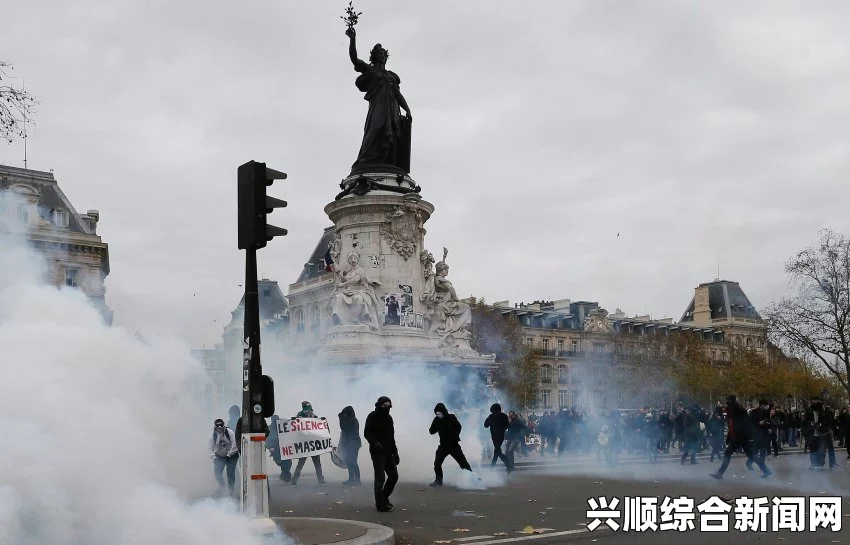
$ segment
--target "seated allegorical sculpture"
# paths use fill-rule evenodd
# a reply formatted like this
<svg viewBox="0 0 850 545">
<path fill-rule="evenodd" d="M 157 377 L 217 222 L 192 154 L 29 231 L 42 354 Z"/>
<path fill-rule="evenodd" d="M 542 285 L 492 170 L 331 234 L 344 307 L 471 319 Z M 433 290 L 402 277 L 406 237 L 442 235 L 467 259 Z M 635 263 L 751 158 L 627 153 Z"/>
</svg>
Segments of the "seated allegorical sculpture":
<svg viewBox="0 0 850 545">
<path fill-rule="evenodd" d="M 426 282 L 424 291 L 420 298 L 426 309 L 425 316 L 427 334 L 446 338 L 468 330 L 471 323 L 471 307 L 466 303 L 460 301 L 452 284 L 447 278 L 449 271 L 449 267 L 445 261 L 448 251 L 444 248 L 442 261 L 436 263 L 435 270 L 430 269 L 434 262 L 434 257 L 430 252 L 422 251 L 420 258 L 424 268 L 424 273 Z"/>
<path fill-rule="evenodd" d="M 336 270 L 336 284 L 331 300 L 331 310 L 335 325 L 367 325 L 373 330 L 380 330 L 379 315 L 379 302 L 373 287 L 381 284 L 370 278 L 364 268 L 359 263 L 361 254 L 352 250 L 347 257 L 345 266 L 340 270 Z"/>
</svg>

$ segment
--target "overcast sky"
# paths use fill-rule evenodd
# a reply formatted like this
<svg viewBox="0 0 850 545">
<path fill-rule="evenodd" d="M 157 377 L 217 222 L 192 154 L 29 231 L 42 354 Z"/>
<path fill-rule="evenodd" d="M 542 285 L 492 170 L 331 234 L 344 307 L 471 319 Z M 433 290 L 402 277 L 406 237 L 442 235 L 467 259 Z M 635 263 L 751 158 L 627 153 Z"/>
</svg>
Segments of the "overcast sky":
<svg viewBox="0 0 850 545">
<path fill-rule="evenodd" d="M 361 59 L 376 41 L 390 50 L 388 68 L 396 72 L 414 115 L 412 175 L 437 211 L 427 224 L 426 245 L 436 254 L 446 245 L 453 282 L 461 296 L 474 294 L 490 301 L 549 299 L 595 300 L 609 310 L 679 319 L 698 283 L 720 277 L 738 281 L 760 309 L 787 289 L 782 265 L 793 252 L 814 242 L 822 226 L 850 232 L 850 32 L 850 2 L 631 2 L 606 0 L 531 2 L 358 0 L 355 7 L 364 13 L 357 27 Z M 285 285 L 295 280 L 329 221 L 323 212 L 358 153 L 367 104 L 355 87 L 341 15 L 348 1 L 40 0 L 5 6 L 0 58 L 15 64 L 14 73 L 41 102 L 29 140 L 29 168 L 53 171 L 77 210 L 100 209 L 100 233 L 110 245 L 111 267 L 106 296 L 119 324 L 149 332 L 169 328 L 194 345 L 213 344 L 241 295 L 244 260 L 236 248 L 236 167 L 253 158 L 290 175 L 271 190 L 290 204 L 271 221 L 291 232 L 260 252 L 260 273 Z M 0 163 L 23 167 L 23 145 L 0 145 Z"/>
</svg>

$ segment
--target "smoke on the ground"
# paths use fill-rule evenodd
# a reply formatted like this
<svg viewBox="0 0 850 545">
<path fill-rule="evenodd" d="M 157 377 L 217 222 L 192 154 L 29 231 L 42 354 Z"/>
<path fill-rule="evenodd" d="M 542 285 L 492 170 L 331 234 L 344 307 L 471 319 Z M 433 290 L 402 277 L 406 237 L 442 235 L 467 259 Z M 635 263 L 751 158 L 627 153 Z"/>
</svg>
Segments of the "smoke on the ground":
<svg viewBox="0 0 850 545">
<path fill-rule="evenodd" d="M 148 339 L 144 343 L 121 329 L 104 326 L 100 315 L 79 290 L 61 289 L 45 282 L 46 264 L 37 253 L 23 245 L 19 235 L 0 234 L 0 413 L 5 439 L 0 457 L 0 543 L 7 545 L 130 545 L 179 543 L 183 545 L 251 545 L 260 541 L 249 534 L 248 519 L 239 514 L 233 501 L 205 499 L 215 489 L 208 447 L 211 421 L 203 408 L 203 391 L 206 378 L 203 368 L 189 357 L 189 347 L 172 339 Z M 1 195 L 0 211 L 14 209 L 15 202 Z"/>
</svg>

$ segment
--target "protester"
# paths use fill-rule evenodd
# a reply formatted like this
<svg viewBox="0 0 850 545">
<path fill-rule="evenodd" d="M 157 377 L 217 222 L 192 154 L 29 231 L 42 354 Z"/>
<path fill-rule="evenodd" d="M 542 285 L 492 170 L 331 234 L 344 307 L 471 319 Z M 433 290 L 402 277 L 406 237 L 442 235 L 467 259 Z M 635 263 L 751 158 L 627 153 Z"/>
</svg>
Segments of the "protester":
<svg viewBox="0 0 850 545">
<path fill-rule="evenodd" d="M 326 484 L 323 474 L 320 456 L 316 455 L 310 457 L 314 465 L 318 482 L 321 486 Z M 309 401 L 302 401 L 302 410 L 296 414 L 296 418 L 317 418 Z M 306 462 L 307 458 L 299 458 L 294 472 L 291 479 L 290 486 L 296 486 L 302 470 Z"/>
<path fill-rule="evenodd" d="M 345 462 L 349 476 L 347 481 L 343 482 L 343 485 L 356 486 L 360 486 L 361 482 L 360 470 L 358 463 L 358 454 L 362 445 L 359 430 L 359 423 L 355 415 L 353 407 L 347 405 L 339 414 L 339 423 L 341 432 L 338 447 L 339 456 Z"/>
<path fill-rule="evenodd" d="M 271 418 L 270 432 L 266 440 L 266 447 L 276 465 L 280 467 L 281 471 L 279 478 L 285 482 L 291 482 L 291 473 L 292 463 L 291 459 L 283 460 L 281 456 L 277 423 L 279 419 L 279 415 L 273 415 Z"/>
<path fill-rule="evenodd" d="M 364 427 L 364 437 L 368 443 L 374 471 L 374 492 L 376 508 L 380 512 L 391 512 L 394 508 L 389 499 L 398 480 L 398 474 L 397 467 L 400 461 L 394 435 L 394 424 L 390 412 L 392 403 L 389 397 L 381 396 L 375 404 L 375 410 L 368 415 Z"/>
<path fill-rule="evenodd" d="M 484 428 L 489 428 L 492 442 L 494 447 L 494 451 L 491 463 L 491 467 L 495 466 L 498 459 L 503 462 L 508 470 L 512 470 L 511 464 L 509 459 L 502 451 L 502 445 L 505 440 L 505 434 L 510 424 L 508 416 L 503 412 L 500 403 L 493 403 L 490 408 L 490 413 L 484 421 Z"/>
<path fill-rule="evenodd" d="M 471 467 L 464 454 L 460 445 L 460 433 L 462 429 L 462 425 L 454 414 L 448 412 L 446 406 L 442 403 L 438 403 L 434 409 L 435 416 L 429 429 L 430 435 L 439 434 L 439 444 L 435 456 L 434 465 L 435 479 L 430 486 L 437 487 L 443 486 L 443 476 L 442 465 L 446 457 L 451 456 L 459 465 L 462 469 L 472 472 Z"/>
<path fill-rule="evenodd" d="M 224 420 L 220 419 L 216 419 L 214 423 L 214 428 L 209 441 L 209 446 L 214 464 L 214 474 L 218 484 L 218 494 L 222 495 L 225 485 L 222 473 L 226 470 L 228 490 L 232 496 L 236 480 L 235 475 L 237 463 L 239 457 L 237 440 L 233 430 L 225 426 Z"/>
</svg>

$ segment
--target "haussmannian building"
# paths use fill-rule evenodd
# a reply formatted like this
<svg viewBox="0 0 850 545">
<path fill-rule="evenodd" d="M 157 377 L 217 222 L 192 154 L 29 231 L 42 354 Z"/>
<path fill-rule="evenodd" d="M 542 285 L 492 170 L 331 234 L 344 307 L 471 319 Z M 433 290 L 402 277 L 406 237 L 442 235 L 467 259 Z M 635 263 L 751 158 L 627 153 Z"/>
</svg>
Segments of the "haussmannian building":
<svg viewBox="0 0 850 545">
<path fill-rule="evenodd" d="M 105 301 L 105 280 L 110 271 L 108 245 L 96 231 L 101 214 L 96 210 L 89 210 L 84 214 L 77 211 L 59 186 L 52 172 L 45 172 L 0 165 L 0 193 L 8 192 L 13 198 L 2 199 L 6 209 L 0 209 L 0 228 L 13 236 L 19 236 L 40 253 L 47 264 L 47 281 L 58 287 L 75 288 L 84 292 L 100 312 L 106 324 L 112 325 L 112 313 Z"/>
</svg>

